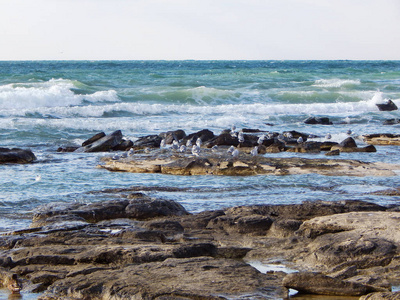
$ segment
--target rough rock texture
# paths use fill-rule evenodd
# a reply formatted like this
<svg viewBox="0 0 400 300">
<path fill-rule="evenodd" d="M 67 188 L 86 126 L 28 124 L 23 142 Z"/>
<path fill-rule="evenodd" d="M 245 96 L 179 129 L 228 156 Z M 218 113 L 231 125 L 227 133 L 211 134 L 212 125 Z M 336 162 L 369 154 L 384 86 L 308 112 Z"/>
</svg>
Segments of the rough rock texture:
<svg viewBox="0 0 400 300">
<path fill-rule="evenodd" d="M 301 293 L 310 294 L 314 294 L 338 296 L 353 296 L 364 295 L 368 293 L 377 291 L 380 288 L 374 288 L 374 287 L 352 282 L 349 282 L 327 276 L 319 273 L 313 272 L 300 272 L 298 273 L 292 273 L 287 275 L 283 280 L 283 284 L 285 287 L 295 289 Z"/>
<path fill-rule="evenodd" d="M 38 209 L 31 228 L 14 232 L 0 236 L 0 265 L 8 274 L 15 273 L 22 277 L 31 291 L 45 291 L 41 299 L 253 299 L 281 299 L 287 296 L 287 287 L 296 289 L 302 292 L 327 295 L 362 295 L 378 291 L 388 291 L 390 286 L 400 284 L 400 260 L 399 241 L 400 213 L 386 207 L 360 201 L 348 201 L 332 202 L 316 201 L 293 205 L 263 205 L 241 206 L 189 215 L 182 206 L 172 201 L 153 199 L 136 192 L 131 188 L 100 191 L 120 196 L 122 199 L 89 204 L 78 204 L 45 206 Z M 302 271 L 295 275 L 287 275 L 283 272 L 269 272 L 263 274 L 244 262 L 253 260 L 280 263 Z"/>
<path fill-rule="evenodd" d="M 149 154 L 137 155 L 117 160 L 109 158 L 104 158 L 105 164 L 98 166 L 111 171 L 118 171 L 138 173 L 159 173 L 177 175 L 218 175 L 243 176 L 264 174 L 279 175 L 286 175 L 315 173 L 325 175 L 342 176 L 363 176 L 367 175 L 382 176 L 395 176 L 394 170 L 400 169 L 400 166 L 380 163 L 366 163 L 354 160 L 334 159 L 308 159 L 299 157 L 285 158 L 281 158 L 261 156 L 254 157 L 246 152 L 252 149 L 241 149 L 238 157 L 234 158 L 227 152 L 225 148 L 219 147 L 218 151 L 214 152 L 209 149 L 203 149 L 199 157 L 195 156 L 188 152 L 182 153 L 166 151 L 154 151 Z M 271 146 L 266 148 L 267 153 Z"/>
<path fill-rule="evenodd" d="M 0 148 L 0 164 L 9 163 L 17 163 L 21 164 L 30 163 L 37 159 L 36 158 L 34 154 L 30 151 L 32 150 L 27 150 L 16 148 L 8 149 L 10 148 Z"/>
<path fill-rule="evenodd" d="M 373 145 L 400 145 L 400 135 L 385 133 L 387 134 L 371 134 L 363 135 L 363 138 L 366 143 Z"/>
<path fill-rule="evenodd" d="M 366 295 L 360 297 L 359 300 L 399 300 L 400 298 L 400 292 L 379 292 L 377 293 L 373 293 Z"/>
</svg>

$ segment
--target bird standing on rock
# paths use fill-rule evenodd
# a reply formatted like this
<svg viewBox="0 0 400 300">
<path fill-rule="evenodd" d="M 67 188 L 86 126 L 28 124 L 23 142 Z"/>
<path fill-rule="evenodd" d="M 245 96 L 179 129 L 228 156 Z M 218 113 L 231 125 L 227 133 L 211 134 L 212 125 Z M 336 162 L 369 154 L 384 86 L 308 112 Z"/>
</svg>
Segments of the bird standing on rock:
<svg viewBox="0 0 400 300">
<path fill-rule="evenodd" d="M 235 149 L 235 147 L 234 146 L 230 146 L 228 150 L 227 151 L 227 152 L 232 154 Z"/>
<path fill-rule="evenodd" d="M 192 151 L 191 149 L 193 155 L 198 156 L 199 156 L 200 152 L 200 147 L 197 145 L 193 145 L 192 147 Z"/>
<path fill-rule="evenodd" d="M 297 140 L 297 143 L 300 143 L 298 144 L 303 143 L 304 140 L 303 139 L 301 135 Z"/>
<path fill-rule="evenodd" d="M 258 154 L 258 146 L 256 146 L 251 150 L 250 154 L 253 156 L 257 156 Z"/>
<path fill-rule="evenodd" d="M 200 137 L 198 139 L 197 137 L 196 144 L 199 148 L 200 148 L 202 144 L 202 141 Z"/>
<path fill-rule="evenodd" d="M 241 130 L 238 135 L 238 139 L 239 143 L 243 143 L 245 141 L 243 132 Z"/>
<path fill-rule="evenodd" d="M 235 159 L 236 158 L 239 156 L 239 150 L 238 149 L 234 149 L 233 153 L 232 151 L 232 155 Z"/>
</svg>

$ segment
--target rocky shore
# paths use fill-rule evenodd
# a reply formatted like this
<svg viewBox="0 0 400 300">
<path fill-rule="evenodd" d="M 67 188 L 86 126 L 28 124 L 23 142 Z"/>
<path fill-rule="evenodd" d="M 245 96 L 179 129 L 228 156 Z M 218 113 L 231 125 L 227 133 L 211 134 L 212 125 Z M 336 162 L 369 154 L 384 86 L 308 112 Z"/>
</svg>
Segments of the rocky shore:
<svg viewBox="0 0 400 300">
<path fill-rule="evenodd" d="M 287 299 L 291 288 L 303 295 L 324 295 L 356 297 L 352 299 L 394 299 L 399 295 L 390 292 L 392 286 L 400 285 L 400 206 L 386 207 L 360 201 L 323 202 L 319 201 L 293 205 L 261 205 L 232 207 L 227 209 L 190 214 L 175 201 L 151 198 L 133 189 L 99 191 L 117 199 L 90 204 L 55 204 L 39 208 L 33 218 L 31 227 L 2 235 L 0 239 L 0 262 L 2 279 L 16 273 L 24 287 L 22 291 L 45 292 L 38 298 L 42 300 L 59 299 L 273 299 Z M 296 271 L 288 272 L 270 270 L 262 273 L 252 266 L 252 262 L 261 262 L 267 265 L 282 266 Z"/>
</svg>

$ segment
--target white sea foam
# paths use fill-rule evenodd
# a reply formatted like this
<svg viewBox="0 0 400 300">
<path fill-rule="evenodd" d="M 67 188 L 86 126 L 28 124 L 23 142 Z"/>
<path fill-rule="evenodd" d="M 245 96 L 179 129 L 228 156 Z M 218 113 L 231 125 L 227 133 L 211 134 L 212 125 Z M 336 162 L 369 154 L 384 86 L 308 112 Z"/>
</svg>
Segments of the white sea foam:
<svg viewBox="0 0 400 300">
<path fill-rule="evenodd" d="M 63 107 L 68 106 L 81 105 L 84 100 L 91 102 L 110 101 L 118 101 L 117 93 L 113 90 L 103 91 L 96 92 L 92 94 L 86 95 L 75 94 L 72 90 L 75 86 L 73 81 L 61 79 L 51 79 L 51 80 L 44 82 L 17 84 L 9 84 L 0 86 L 0 110 L 27 109 L 32 109 L 42 107 Z"/>
<path fill-rule="evenodd" d="M 357 79 L 358 80 L 343 79 L 339 79 L 335 78 L 333 79 L 322 79 L 316 80 L 313 86 L 323 87 L 328 88 L 337 88 L 348 85 L 357 85 L 361 84 L 361 81 Z"/>
<path fill-rule="evenodd" d="M 3 115 L 14 116 L 24 116 L 27 114 L 40 114 L 46 116 L 53 116 L 57 118 L 82 117 L 100 117 L 107 113 L 108 115 L 119 111 L 141 116 L 160 115 L 169 115 L 174 114 L 181 115 L 186 114 L 195 115 L 212 116 L 217 114 L 222 115 L 252 115 L 256 116 L 291 115 L 304 114 L 329 115 L 336 114 L 361 113 L 377 111 L 375 97 L 369 101 L 347 102 L 323 103 L 289 104 L 265 104 L 261 103 L 241 104 L 209 105 L 204 105 L 200 106 L 196 105 L 158 104 L 123 102 L 108 104 L 94 105 L 45 107 L 39 107 L 23 109 L 13 109 L 0 111 Z M 94 93 L 92 97 L 98 97 Z"/>
</svg>

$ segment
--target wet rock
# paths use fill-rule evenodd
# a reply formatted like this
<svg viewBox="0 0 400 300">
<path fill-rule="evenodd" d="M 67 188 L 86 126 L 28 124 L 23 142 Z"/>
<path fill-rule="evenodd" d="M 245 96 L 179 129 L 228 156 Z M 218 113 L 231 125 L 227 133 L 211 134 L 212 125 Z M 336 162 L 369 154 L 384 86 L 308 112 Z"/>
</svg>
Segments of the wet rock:
<svg viewBox="0 0 400 300">
<path fill-rule="evenodd" d="M 162 139 L 163 138 L 158 135 L 150 135 L 142 137 L 141 137 L 133 143 L 133 148 L 138 149 L 142 149 L 148 147 L 152 148 L 156 148 L 160 147 L 160 144 Z"/>
<path fill-rule="evenodd" d="M 375 147 L 373 145 L 369 145 L 365 147 L 358 147 L 355 141 L 352 137 L 349 137 L 347 138 L 337 145 L 331 147 L 331 151 L 335 150 L 339 150 L 341 152 L 375 152 L 377 151 Z"/>
<path fill-rule="evenodd" d="M 83 147 L 78 148 L 75 152 L 107 152 L 111 150 L 122 142 L 122 132 L 119 130 L 116 131 L 99 139 L 94 142 L 87 145 Z"/>
<path fill-rule="evenodd" d="M 75 146 L 68 146 L 66 147 L 59 147 L 57 150 L 57 152 L 60 152 L 67 153 L 76 151 L 79 147 Z"/>
<path fill-rule="evenodd" d="M 59 220 L 60 217 L 56 218 L 54 217 L 64 215 L 73 216 L 74 220 L 84 220 L 87 222 L 101 222 L 99 221 L 121 218 L 127 218 L 139 220 L 149 219 L 159 217 L 177 215 L 184 215 L 189 213 L 178 203 L 171 200 L 150 199 L 146 197 L 139 198 L 126 200 L 117 200 L 105 201 L 97 203 L 93 203 L 88 205 L 82 204 L 73 205 L 56 210 L 50 207 L 49 209 L 44 208 L 40 210 L 40 212 L 34 214 L 32 223 L 32 227 L 36 227 L 48 224 L 53 220 Z"/>
<path fill-rule="evenodd" d="M 124 270 L 103 270 L 84 275 L 79 275 L 59 280 L 51 286 L 42 299 L 47 299 L 53 295 L 60 297 L 75 297 L 79 295 L 80 299 L 90 298 L 103 299 L 107 298 L 120 299 L 126 298 L 126 295 L 133 295 L 138 299 L 217 299 L 236 298 L 243 294 L 254 299 L 265 299 L 272 296 L 279 298 L 284 297 L 286 290 L 279 287 L 273 287 L 277 280 L 274 276 L 262 274 L 243 262 L 228 260 L 220 260 L 203 257 L 198 258 L 170 259 L 161 262 L 127 266 Z M 264 291 L 265 285 L 269 287 L 268 291 Z"/>
<path fill-rule="evenodd" d="M 115 151 L 126 151 L 133 147 L 133 142 L 130 140 L 121 139 L 123 140 L 117 145 L 110 150 Z"/>
<path fill-rule="evenodd" d="M 107 135 L 103 132 L 100 132 L 83 142 L 81 146 L 84 147 L 95 142 L 100 139 L 106 136 Z"/>
<path fill-rule="evenodd" d="M 400 292 L 375 292 L 377 293 L 372 293 L 360 297 L 359 300 L 399 300 L 400 298 Z"/>
<path fill-rule="evenodd" d="M 0 164 L 11 163 L 16 163 L 21 164 L 30 163 L 36 160 L 36 157 L 31 150 L 26 150 L 18 148 L 11 148 L 13 149 L 5 148 L 0 148 Z"/>
<path fill-rule="evenodd" d="M 328 119 L 330 118 L 324 117 L 308 117 L 304 122 L 305 124 L 309 124 L 316 125 L 314 124 L 325 125 L 330 125 L 334 124 Z"/>
<path fill-rule="evenodd" d="M 214 138 L 215 136 L 213 132 L 207 129 L 203 129 L 203 130 L 187 135 L 183 140 L 183 143 L 185 143 L 189 140 L 191 140 L 193 144 L 195 143 L 198 138 L 200 138 L 203 143 L 204 143 Z"/>
<path fill-rule="evenodd" d="M 380 111 L 393 111 L 398 109 L 398 108 L 395 103 L 391 100 L 390 99 L 385 102 L 386 103 L 376 104 L 376 105 Z"/>
<path fill-rule="evenodd" d="M 163 133 L 159 134 L 159 136 L 163 139 L 165 139 L 166 144 L 172 144 L 174 140 L 176 141 L 180 141 L 186 137 L 186 135 L 185 131 L 179 129 L 179 130 L 170 131 Z"/>
<path fill-rule="evenodd" d="M 324 154 L 327 156 L 336 156 L 340 155 L 340 150 L 338 149 L 330 151 Z"/>
<path fill-rule="evenodd" d="M 313 272 L 299 272 L 289 274 L 285 277 L 283 281 L 283 285 L 287 288 L 291 288 L 305 294 L 331 295 L 332 296 L 357 296 L 364 295 L 368 293 L 382 290 L 371 286 L 364 285 L 351 282 L 347 282 L 339 279 L 330 277 L 319 273 Z"/>
<path fill-rule="evenodd" d="M 384 121 L 383 124 L 384 125 L 393 125 L 398 124 L 400 123 L 400 119 L 396 118 L 392 119 L 389 119 Z"/>
</svg>

